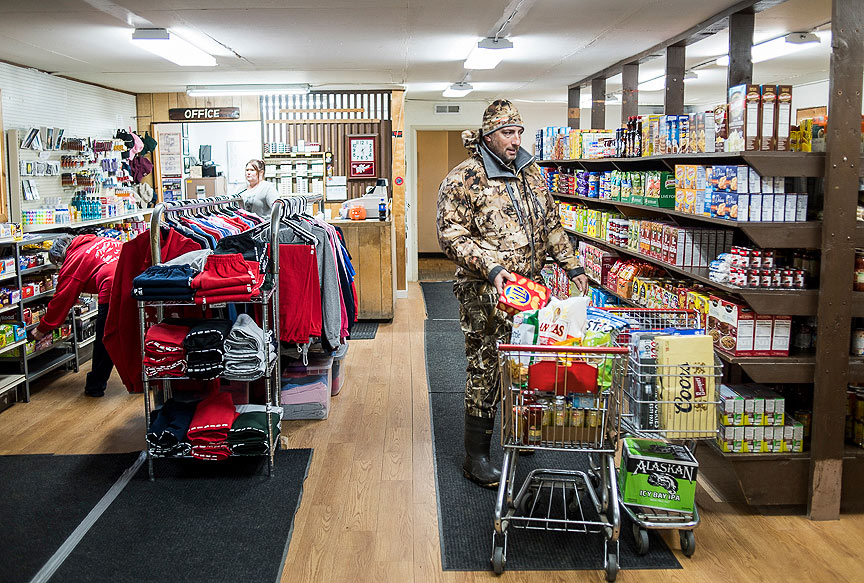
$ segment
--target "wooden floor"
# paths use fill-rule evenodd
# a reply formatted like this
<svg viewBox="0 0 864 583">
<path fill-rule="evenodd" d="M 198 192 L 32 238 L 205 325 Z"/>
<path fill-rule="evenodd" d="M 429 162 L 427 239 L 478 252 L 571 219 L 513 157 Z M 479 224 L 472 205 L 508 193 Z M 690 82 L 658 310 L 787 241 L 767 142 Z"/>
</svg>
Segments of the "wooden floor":
<svg viewBox="0 0 864 583">
<path fill-rule="evenodd" d="M 347 384 L 335 401 L 328 421 L 292 422 L 284 429 L 288 447 L 313 447 L 314 453 L 282 578 L 282 582 L 361 583 L 451 582 L 460 583 L 496 580 L 491 572 L 443 572 L 441 567 L 423 340 L 424 305 L 418 284 L 409 284 L 408 299 L 398 299 L 394 322 L 380 325 L 376 339 L 353 341 L 346 360 Z M 746 508 L 718 502 L 701 487 L 696 496 L 702 511 L 702 523 L 697 532 L 697 551 L 691 560 L 681 556 L 676 537 L 667 537 L 684 569 L 665 571 L 622 571 L 618 577 L 621 582 L 653 581 L 861 581 L 864 577 L 864 515 L 846 515 L 837 522 L 814 523 L 801 516 L 761 516 Z M 0 454 L 33 453 L 89 453 L 134 451 L 142 448 L 144 430 L 142 397 L 128 395 L 114 376 L 104 399 L 93 399 L 83 396 L 83 373 L 58 375 L 36 391 L 30 404 L 17 404 L 0 415 Z M 503 582 L 549 582 L 604 581 L 600 571 L 507 573 L 498 579 Z M 462 423 L 455 418 L 454 429 Z"/>
</svg>

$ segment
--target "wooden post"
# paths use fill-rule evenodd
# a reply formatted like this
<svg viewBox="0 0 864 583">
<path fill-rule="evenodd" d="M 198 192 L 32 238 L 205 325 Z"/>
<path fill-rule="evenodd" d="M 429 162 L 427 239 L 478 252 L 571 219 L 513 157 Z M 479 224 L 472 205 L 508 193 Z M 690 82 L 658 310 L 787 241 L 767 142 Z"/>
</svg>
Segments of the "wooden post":
<svg viewBox="0 0 864 583">
<path fill-rule="evenodd" d="M 391 209 L 392 222 L 395 233 L 395 257 L 396 289 L 401 290 L 407 290 L 406 271 L 406 244 L 405 211 L 406 187 L 404 182 L 406 165 L 405 161 L 404 120 L 404 90 L 394 90 L 391 95 L 392 143 L 391 173 L 392 181 L 390 186 L 392 194 Z"/>
<path fill-rule="evenodd" d="M 580 104 L 581 88 L 577 86 L 568 88 L 568 127 L 578 129 L 580 128 Z"/>
<path fill-rule="evenodd" d="M 735 13 L 729 16 L 729 63 L 727 71 L 727 88 L 742 84 L 752 83 L 752 59 L 751 54 L 753 42 L 753 38 L 755 14 L 751 10 Z"/>
<path fill-rule="evenodd" d="M 682 45 L 673 45 L 666 48 L 666 68 L 665 89 L 664 114 L 680 115 L 684 113 L 684 83 L 685 55 L 686 47 Z"/>
<path fill-rule="evenodd" d="M 845 396 L 848 379 L 852 281 L 850 276 L 854 263 L 854 246 L 860 151 L 861 89 L 864 76 L 864 4 L 859 0 L 832 0 L 832 50 L 830 65 L 829 113 L 827 130 L 820 279 L 821 284 L 817 318 L 817 345 L 812 418 L 808 516 L 814 520 L 839 519 L 844 443 Z"/>
<path fill-rule="evenodd" d="M 622 101 L 621 118 L 622 124 L 626 123 L 629 117 L 638 116 L 638 73 L 639 67 L 638 63 L 631 63 L 623 66 L 622 71 Z"/>
<path fill-rule="evenodd" d="M 591 109 L 591 129 L 605 129 L 605 110 L 606 78 L 596 78 L 591 81 L 592 108 Z"/>
</svg>

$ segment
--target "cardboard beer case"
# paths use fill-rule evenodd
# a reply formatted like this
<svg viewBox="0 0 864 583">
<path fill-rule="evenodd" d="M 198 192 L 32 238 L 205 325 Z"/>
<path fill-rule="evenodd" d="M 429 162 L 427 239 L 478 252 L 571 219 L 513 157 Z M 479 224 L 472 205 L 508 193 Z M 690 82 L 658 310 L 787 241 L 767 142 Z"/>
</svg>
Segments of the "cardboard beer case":
<svg viewBox="0 0 864 583">
<path fill-rule="evenodd" d="M 686 447 L 659 441 L 631 438 L 623 438 L 623 445 L 620 475 L 620 484 L 623 503 L 651 508 L 684 512 L 693 512 L 698 466 L 698 462 Z"/>
<path fill-rule="evenodd" d="M 716 431 L 717 423 L 717 390 L 714 372 L 714 350 L 711 336 L 662 336 L 657 338 L 657 369 L 660 380 L 660 423 L 669 438 L 707 437 L 710 432 Z"/>
</svg>

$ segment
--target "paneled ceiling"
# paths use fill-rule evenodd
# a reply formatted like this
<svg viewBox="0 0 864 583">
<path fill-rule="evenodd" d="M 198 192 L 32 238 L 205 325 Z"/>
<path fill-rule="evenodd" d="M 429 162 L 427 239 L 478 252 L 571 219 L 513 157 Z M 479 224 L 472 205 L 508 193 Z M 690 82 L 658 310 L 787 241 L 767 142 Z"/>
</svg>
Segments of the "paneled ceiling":
<svg viewBox="0 0 864 583">
<path fill-rule="evenodd" d="M 466 77 L 462 63 L 474 43 L 498 29 L 515 10 L 515 15 L 504 30 L 516 45 L 511 55 L 494 70 L 471 72 L 468 80 L 476 87 L 471 99 L 490 99 L 500 95 L 523 100 L 566 101 L 567 85 L 661 42 L 740 2 L 737 0 L 422 0 L 33 0 L 0 0 L 0 60 L 135 93 L 183 91 L 188 84 L 305 82 L 317 89 L 405 87 L 411 99 L 440 99 L 443 88 Z M 182 68 L 133 46 L 128 40 L 135 26 L 167 28 L 213 54 L 219 65 L 212 68 Z M 830 20 L 830 0 L 791 0 L 756 15 L 756 41 L 793 31 L 809 30 Z M 805 52 L 755 65 L 754 81 L 803 83 L 827 79 L 829 46 L 822 46 Z M 700 78 L 687 84 L 687 103 L 717 102 L 725 86 L 725 68 L 708 66 L 699 69 Z M 725 53 L 725 31 L 688 47 L 688 67 Z M 642 65 L 641 79 L 659 75 L 664 67 L 662 58 Z M 662 92 L 643 94 L 640 102 L 661 102 Z M 620 88 L 620 76 L 609 80 L 607 93 Z"/>
</svg>

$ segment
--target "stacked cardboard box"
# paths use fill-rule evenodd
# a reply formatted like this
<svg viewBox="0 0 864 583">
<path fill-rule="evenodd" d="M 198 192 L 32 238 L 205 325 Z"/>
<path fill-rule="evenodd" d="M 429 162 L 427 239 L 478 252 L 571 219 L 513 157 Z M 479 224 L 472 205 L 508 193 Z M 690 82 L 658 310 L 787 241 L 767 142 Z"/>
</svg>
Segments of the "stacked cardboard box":
<svg viewBox="0 0 864 583">
<path fill-rule="evenodd" d="M 791 453 L 803 451 L 803 425 L 785 413 L 785 400 L 781 395 L 761 385 L 755 384 L 744 385 L 720 385 L 720 409 L 719 413 L 720 431 L 718 438 L 718 445 L 725 453 Z"/>
</svg>

